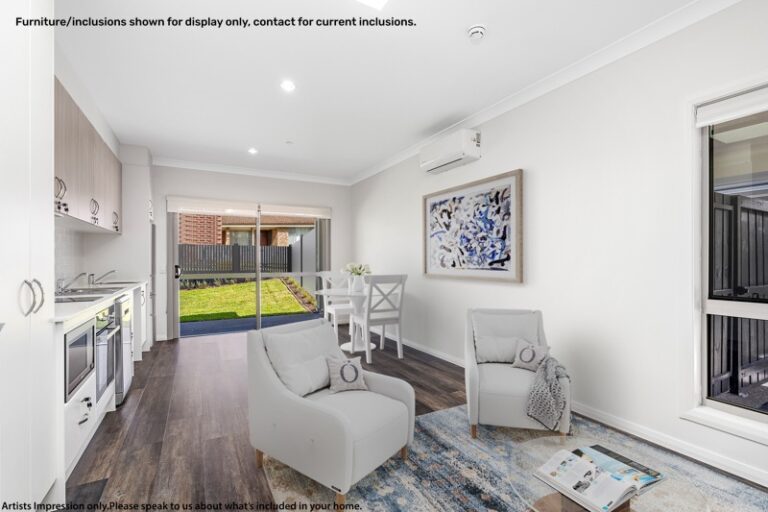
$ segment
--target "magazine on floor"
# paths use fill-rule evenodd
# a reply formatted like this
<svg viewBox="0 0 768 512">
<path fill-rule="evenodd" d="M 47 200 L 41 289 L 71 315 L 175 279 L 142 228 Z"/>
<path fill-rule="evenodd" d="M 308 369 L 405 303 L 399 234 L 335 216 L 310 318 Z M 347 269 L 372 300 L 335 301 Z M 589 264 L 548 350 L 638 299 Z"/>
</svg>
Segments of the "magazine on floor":
<svg viewBox="0 0 768 512">
<path fill-rule="evenodd" d="M 663 480 L 664 476 L 660 473 L 599 445 L 593 445 L 572 451 L 560 450 L 535 472 L 537 477 L 583 507 L 596 512 L 612 512 L 634 496 L 641 494 Z"/>
</svg>

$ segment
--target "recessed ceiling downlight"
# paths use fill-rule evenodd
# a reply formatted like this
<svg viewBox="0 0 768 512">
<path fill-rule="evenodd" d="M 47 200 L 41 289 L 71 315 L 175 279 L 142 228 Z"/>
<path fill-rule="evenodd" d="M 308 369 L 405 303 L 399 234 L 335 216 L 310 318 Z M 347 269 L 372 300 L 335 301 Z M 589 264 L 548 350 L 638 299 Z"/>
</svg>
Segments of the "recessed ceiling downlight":
<svg viewBox="0 0 768 512">
<path fill-rule="evenodd" d="M 477 25 L 470 26 L 467 30 L 468 36 L 472 42 L 478 42 L 484 38 L 486 34 L 487 30 L 486 26 L 481 24 L 475 24 Z"/>
<path fill-rule="evenodd" d="M 258 150 L 254 147 L 252 147 L 248 149 L 248 153 L 252 155 L 256 155 L 258 152 Z"/>
<path fill-rule="evenodd" d="M 284 79 L 281 84 L 281 87 L 284 91 L 288 93 L 292 92 L 296 89 L 296 85 L 293 81 L 289 79 Z"/>
</svg>

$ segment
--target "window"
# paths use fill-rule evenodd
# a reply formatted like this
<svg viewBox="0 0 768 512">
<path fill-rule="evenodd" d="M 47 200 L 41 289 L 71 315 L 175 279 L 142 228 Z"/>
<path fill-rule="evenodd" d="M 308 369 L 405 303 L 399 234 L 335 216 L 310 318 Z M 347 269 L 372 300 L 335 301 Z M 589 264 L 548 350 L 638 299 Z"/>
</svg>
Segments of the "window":
<svg viewBox="0 0 768 512">
<path fill-rule="evenodd" d="M 249 231 L 236 230 L 232 230 L 230 233 L 230 245 L 234 245 L 247 246 L 253 245 L 252 240 L 252 233 Z"/>
<path fill-rule="evenodd" d="M 709 315 L 707 324 L 708 338 L 708 368 L 709 382 L 707 397 L 712 400 L 768 414 L 768 327 L 768 321 L 762 320 L 714 315 Z"/>
<path fill-rule="evenodd" d="M 743 118 L 710 126 L 709 133 L 711 183 L 710 210 L 710 298 L 768 302 L 768 111 Z"/>
<path fill-rule="evenodd" d="M 706 368 L 705 397 L 710 401 L 768 415 L 768 286 L 768 106 L 762 104 L 763 111 L 756 111 L 749 97 L 763 101 L 766 90 L 756 90 L 743 96 L 735 96 L 705 108 L 709 109 L 710 123 L 701 123 L 697 109 L 697 122 L 705 131 L 705 143 L 708 150 L 705 169 L 708 173 L 707 203 L 708 207 L 708 235 L 705 309 L 706 335 L 705 362 Z M 750 106 L 751 110 L 744 110 L 744 105 Z"/>
</svg>

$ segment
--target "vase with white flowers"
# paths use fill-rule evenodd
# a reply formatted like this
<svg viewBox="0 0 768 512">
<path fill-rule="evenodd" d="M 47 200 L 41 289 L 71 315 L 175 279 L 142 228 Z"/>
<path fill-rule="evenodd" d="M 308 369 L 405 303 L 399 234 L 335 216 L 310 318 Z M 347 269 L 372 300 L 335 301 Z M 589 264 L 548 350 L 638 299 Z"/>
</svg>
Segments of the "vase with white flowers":
<svg viewBox="0 0 768 512">
<path fill-rule="evenodd" d="M 371 270 L 368 264 L 348 263 L 341 271 L 350 275 L 348 284 L 350 292 L 362 292 L 364 289 L 364 278 L 363 276 L 371 274 Z"/>
</svg>

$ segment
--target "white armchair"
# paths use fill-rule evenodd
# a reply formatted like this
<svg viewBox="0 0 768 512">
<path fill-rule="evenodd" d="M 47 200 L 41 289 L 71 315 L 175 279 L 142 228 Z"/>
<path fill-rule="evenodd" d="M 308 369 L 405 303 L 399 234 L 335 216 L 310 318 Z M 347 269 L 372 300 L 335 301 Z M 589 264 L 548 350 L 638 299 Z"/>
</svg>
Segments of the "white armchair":
<svg viewBox="0 0 768 512">
<path fill-rule="evenodd" d="M 256 450 L 257 462 L 260 467 L 265 454 L 278 460 L 334 491 L 337 504 L 343 504 L 347 493 L 352 486 L 400 450 L 402 458 L 407 458 L 407 447 L 413 440 L 415 413 L 415 397 L 413 388 L 403 380 L 365 371 L 363 376 L 369 391 L 348 391 L 332 394 L 327 387 L 302 398 L 288 390 L 274 371 L 265 349 L 263 332 L 291 333 L 325 324 L 330 331 L 331 325 L 322 319 L 249 332 L 248 340 L 248 388 L 250 442 Z"/>
<path fill-rule="evenodd" d="M 478 363 L 475 350 L 475 340 L 477 336 L 514 337 L 522 338 L 531 343 L 547 346 L 543 328 L 542 315 L 540 311 L 521 310 L 473 309 L 468 311 L 465 345 L 465 377 L 467 404 L 471 436 L 476 439 L 478 424 L 531 429 L 547 429 L 542 424 L 527 415 L 527 401 L 529 392 L 534 380 L 535 372 L 514 367 L 510 364 L 500 363 Z M 570 418 L 571 398 L 570 381 L 563 377 L 560 381 L 567 395 L 566 408 L 557 429 L 564 435 L 570 431 Z"/>
</svg>

